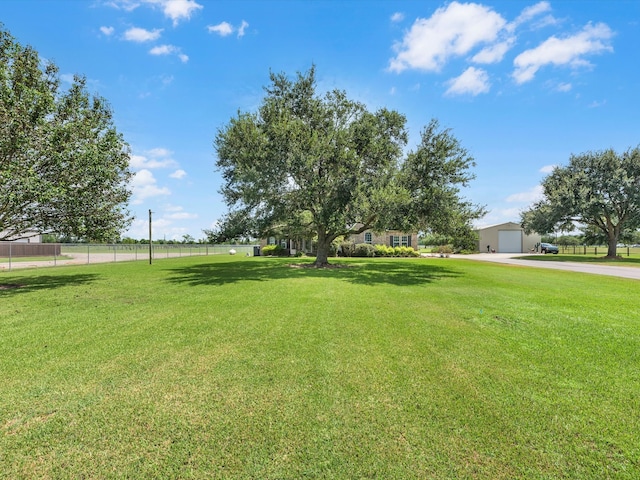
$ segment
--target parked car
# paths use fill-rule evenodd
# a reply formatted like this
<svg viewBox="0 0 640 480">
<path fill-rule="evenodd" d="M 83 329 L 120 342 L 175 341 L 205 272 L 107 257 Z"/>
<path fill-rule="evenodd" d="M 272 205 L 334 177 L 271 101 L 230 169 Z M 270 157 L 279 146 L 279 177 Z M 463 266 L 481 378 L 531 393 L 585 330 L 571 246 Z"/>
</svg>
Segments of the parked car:
<svg viewBox="0 0 640 480">
<path fill-rule="evenodd" d="M 559 249 L 558 246 L 552 244 L 546 243 L 541 243 L 540 246 L 540 252 L 544 254 L 548 253 L 557 254 L 559 253 Z"/>
</svg>

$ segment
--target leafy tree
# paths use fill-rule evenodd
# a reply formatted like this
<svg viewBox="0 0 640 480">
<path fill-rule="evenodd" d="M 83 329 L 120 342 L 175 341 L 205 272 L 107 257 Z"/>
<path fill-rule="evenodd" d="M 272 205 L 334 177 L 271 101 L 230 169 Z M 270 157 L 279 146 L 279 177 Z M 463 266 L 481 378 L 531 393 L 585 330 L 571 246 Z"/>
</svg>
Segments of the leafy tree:
<svg viewBox="0 0 640 480">
<path fill-rule="evenodd" d="M 103 98 L 89 95 L 84 77 L 76 76 L 68 91 L 61 91 L 57 67 L 52 63 L 43 63 L 37 52 L 31 47 L 22 47 L 0 24 L 0 240 L 23 238 L 35 232 L 45 233 L 54 232 L 59 235 L 94 240 L 113 240 L 131 221 L 126 206 L 131 193 L 126 187 L 131 175 L 129 168 L 129 148 L 114 126 L 110 107 Z"/>
<path fill-rule="evenodd" d="M 526 232 L 548 233 L 555 230 L 571 231 L 580 225 L 589 227 L 602 235 L 608 247 L 607 257 L 612 258 L 616 257 L 616 246 L 624 231 L 635 231 L 640 225 L 640 148 L 635 148 L 619 154 L 610 149 L 571 156 L 569 165 L 557 168 L 542 181 L 544 198 L 522 214 L 521 221 Z"/>
<path fill-rule="evenodd" d="M 574 235 L 563 235 L 559 237 L 558 236 L 557 243 L 558 245 L 565 246 L 576 246 L 581 244 L 581 237 Z"/>
<path fill-rule="evenodd" d="M 459 199 L 459 188 L 474 177 L 467 170 L 475 163 L 448 130 L 441 130 L 434 120 L 423 130 L 421 144 L 403 159 L 403 151 L 407 141 L 404 115 L 383 108 L 371 113 L 363 104 L 348 99 L 344 91 L 334 90 L 322 96 L 316 93 L 315 67 L 305 74 L 298 74 L 294 82 L 282 74 L 270 74 L 271 84 L 265 88 L 266 95 L 256 113 L 240 113 L 218 132 L 214 143 L 218 157 L 216 164 L 222 174 L 224 182 L 221 192 L 231 210 L 220 226 L 219 232 L 231 232 L 231 236 L 243 233 L 259 238 L 275 228 L 290 229 L 297 233 L 312 232 L 317 242 L 316 266 L 326 266 L 333 239 L 360 233 L 368 229 L 379 231 L 391 228 L 409 230 L 430 230 L 448 234 L 483 214 L 483 209 Z"/>
</svg>

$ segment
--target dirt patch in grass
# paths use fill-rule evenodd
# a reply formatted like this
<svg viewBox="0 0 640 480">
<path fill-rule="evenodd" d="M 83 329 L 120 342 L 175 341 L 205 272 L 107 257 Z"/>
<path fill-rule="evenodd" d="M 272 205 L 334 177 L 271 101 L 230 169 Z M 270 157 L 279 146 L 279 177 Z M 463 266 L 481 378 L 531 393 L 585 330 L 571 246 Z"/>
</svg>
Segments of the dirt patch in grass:
<svg viewBox="0 0 640 480">
<path fill-rule="evenodd" d="M 17 284 L 0 284 L 0 290 L 6 290 L 19 288 L 23 287 L 23 285 Z"/>
<path fill-rule="evenodd" d="M 292 268 L 307 268 L 328 269 L 351 268 L 355 265 L 339 264 L 327 264 L 319 266 L 314 263 L 303 263 L 301 264 L 290 264 L 289 266 Z"/>
</svg>

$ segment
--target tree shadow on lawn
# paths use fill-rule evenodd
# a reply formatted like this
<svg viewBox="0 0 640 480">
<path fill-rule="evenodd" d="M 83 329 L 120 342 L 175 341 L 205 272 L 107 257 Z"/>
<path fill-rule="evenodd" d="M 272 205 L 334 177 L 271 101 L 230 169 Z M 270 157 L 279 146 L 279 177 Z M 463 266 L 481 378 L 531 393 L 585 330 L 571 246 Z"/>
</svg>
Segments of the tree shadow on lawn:
<svg viewBox="0 0 640 480">
<path fill-rule="evenodd" d="M 46 289 L 53 289 L 68 286 L 72 286 L 84 284 L 92 282 L 99 276 L 95 274 L 76 274 L 74 275 L 40 275 L 16 277 L 12 276 L 8 278 L 0 275 L 0 298 L 22 293 L 26 293 Z"/>
<path fill-rule="evenodd" d="M 220 285 L 251 281 L 263 282 L 281 279 L 312 278 L 323 278 L 340 280 L 356 284 L 366 285 L 387 284 L 405 286 L 430 283 L 442 278 L 459 276 L 460 272 L 443 266 L 425 262 L 419 259 L 411 261 L 374 261 L 338 263 L 341 268 L 299 268 L 305 263 L 298 263 L 294 260 L 268 260 L 203 264 L 171 269 L 171 275 L 167 280 L 173 283 L 185 283 L 192 286 L 207 285 Z"/>
</svg>

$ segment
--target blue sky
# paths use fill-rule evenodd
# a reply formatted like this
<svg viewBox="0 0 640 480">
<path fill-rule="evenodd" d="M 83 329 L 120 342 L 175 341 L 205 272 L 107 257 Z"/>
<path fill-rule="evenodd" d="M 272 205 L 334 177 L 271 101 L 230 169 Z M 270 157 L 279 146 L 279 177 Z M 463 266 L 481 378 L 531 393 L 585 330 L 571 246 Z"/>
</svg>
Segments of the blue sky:
<svg viewBox="0 0 640 480">
<path fill-rule="evenodd" d="M 384 106 L 407 116 L 411 148 L 417 144 L 421 130 L 433 117 L 452 132 L 476 160 L 475 179 L 462 195 L 476 203 L 486 205 L 489 211 L 477 226 L 519 220 L 519 212 L 540 196 L 540 182 L 553 165 L 567 164 L 571 154 L 610 148 L 622 151 L 640 144 L 640 1 L 487 1 L 479 2 L 411 1 L 123 0 L 1 0 L 0 21 L 22 44 L 29 44 L 60 67 L 63 82 L 76 73 L 86 75 L 91 91 L 108 99 L 114 111 L 116 125 L 132 148 L 133 198 L 130 207 L 136 218 L 127 234 L 135 238 L 146 238 L 148 210 L 154 211 L 154 238 L 180 239 L 187 234 L 199 239 L 227 210 L 220 193 L 220 176 L 215 170 L 214 135 L 239 111 L 256 111 L 272 71 L 293 75 L 316 64 L 319 90 L 341 89 L 373 110 Z"/>
</svg>

